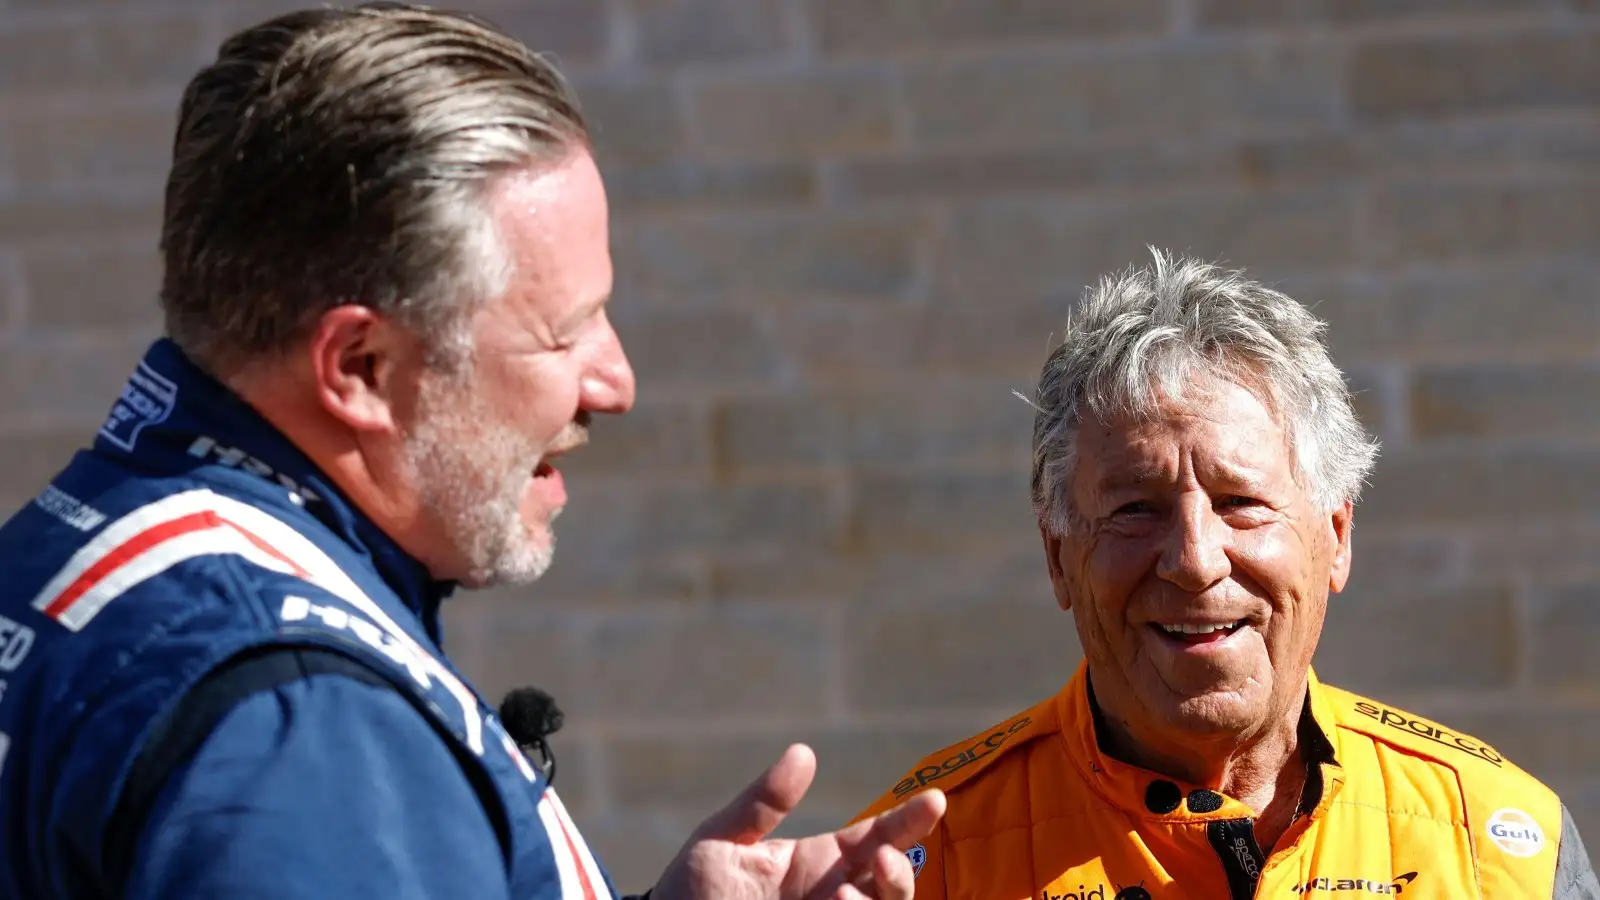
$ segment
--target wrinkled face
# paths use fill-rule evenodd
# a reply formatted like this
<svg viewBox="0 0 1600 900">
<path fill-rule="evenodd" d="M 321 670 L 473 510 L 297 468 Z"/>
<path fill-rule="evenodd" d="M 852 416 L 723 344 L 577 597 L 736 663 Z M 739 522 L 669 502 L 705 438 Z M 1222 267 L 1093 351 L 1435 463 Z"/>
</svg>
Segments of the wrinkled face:
<svg viewBox="0 0 1600 900">
<path fill-rule="evenodd" d="M 406 424 L 405 463 L 423 515 L 430 552 L 424 554 L 434 577 L 459 580 L 466 586 L 529 582 L 549 567 L 554 547 L 552 523 L 567 501 L 562 477 L 553 464 L 557 456 L 586 442 L 590 414 L 626 412 L 634 400 L 634 376 L 605 310 L 612 286 L 606 197 L 593 157 L 579 150 L 562 165 L 510 176 L 493 190 L 491 204 L 499 229 L 517 264 L 510 290 L 482 307 L 469 327 L 474 346 L 468 364 L 453 372 L 430 371 L 420 377 L 412 419 Z"/>
<path fill-rule="evenodd" d="M 1072 612 L 1088 659 L 1097 701 L 1110 719 L 1123 724 L 1134 739 L 1180 742 L 1198 737 L 1241 739 L 1299 713 L 1306 673 L 1322 627 L 1329 591 L 1342 589 L 1349 563 L 1350 505 L 1331 511 L 1319 508 L 1296 478 L 1288 437 L 1270 409 L 1251 390 L 1211 376 L 1193 380 L 1182 398 L 1168 399 L 1151 421 L 1085 422 L 1078 435 L 1078 461 L 1072 488 L 1078 516 L 1065 538 L 1045 537 L 1057 602 Z"/>
</svg>

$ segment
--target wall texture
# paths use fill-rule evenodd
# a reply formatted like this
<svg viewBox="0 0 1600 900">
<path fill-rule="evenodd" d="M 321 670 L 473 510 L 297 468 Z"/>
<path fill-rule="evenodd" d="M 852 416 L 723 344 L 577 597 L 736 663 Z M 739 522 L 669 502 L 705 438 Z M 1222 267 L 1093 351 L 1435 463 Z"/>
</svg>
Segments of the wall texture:
<svg viewBox="0 0 1600 900">
<path fill-rule="evenodd" d="M 1025 495 L 1028 408 L 1020 401 L 1073 297 L 1100 272 L 1140 260 L 1147 242 L 1243 265 L 1317 306 L 1386 451 L 1358 518 L 1355 579 L 1333 609 L 1318 662 L 1325 677 L 1475 732 L 1557 786 L 1600 840 L 1600 177 L 1600 4 L 1586 0 L 462 0 L 560 57 L 590 109 L 613 195 L 619 284 L 615 313 L 642 380 L 637 413 L 596 427 L 594 444 L 570 463 L 572 498 L 555 571 L 536 589 L 463 597 L 451 612 L 453 649 L 491 695 L 529 681 L 549 688 L 568 711 L 558 783 L 627 888 L 642 888 L 688 829 L 795 738 L 815 742 L 822 772 L 799 827 L 831 825 L 871 798 L 916 757 L 1051 692 L 1081 656 L 1069 620 L 1054 609 Z M 286 7 L 238 0 L 0 0 L 0 499 L 24 502 L 92 431 L 142 343 L 155 333 L 159 194 L 179 89 L 225 33 Z"/>
</svg>

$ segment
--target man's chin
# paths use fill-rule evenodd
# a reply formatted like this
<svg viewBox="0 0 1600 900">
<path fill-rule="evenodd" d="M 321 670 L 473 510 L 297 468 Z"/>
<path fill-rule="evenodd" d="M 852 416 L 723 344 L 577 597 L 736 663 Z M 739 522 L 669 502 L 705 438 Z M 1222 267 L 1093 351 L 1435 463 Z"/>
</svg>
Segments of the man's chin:
<svg viewBox="0 0 1600 900">
<path fill-rule="evenodd" d="M 490 559 L 472 567 L 457 583 L 462 589 L 473 590 L 506 586 L 523 586 L 531 584 L 543 577 L 552 565 L 555 541 L 553 534 L 546 525 L 534 533 L 524 530 L 508 539 Z"/>
</svg>

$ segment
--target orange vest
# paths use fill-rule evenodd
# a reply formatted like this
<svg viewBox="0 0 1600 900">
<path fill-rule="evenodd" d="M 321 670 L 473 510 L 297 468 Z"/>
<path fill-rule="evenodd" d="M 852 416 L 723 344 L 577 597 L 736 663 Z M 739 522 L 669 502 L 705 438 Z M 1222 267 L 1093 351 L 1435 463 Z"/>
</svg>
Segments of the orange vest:
<svg viewBox="0 0 1600 900">
<path fill-rule="evenodd" d="M 875 814 L 930 786 L 948 793 L 948 812 L 936 831 L 908 853 L 917 872 L 915 900 L 1161 900 L 1165 898 L 1319 898 L 1349 900 L 1375 894 L 1422 898 L 1551 898 L 1562 819 L 1557 794 L 1477 740 L 1375 701 L 1321 685 L 1312 672 L 1301 741 L 1311 765 L 1301 812 L 1269 855 L 1256 847 L 1252 810 L 1235 799 L 1114 760 L 1098 749 L 1084 665 L 1063 692 L 992 728 L 926 758 L 859 817 Z"/>
</svg>

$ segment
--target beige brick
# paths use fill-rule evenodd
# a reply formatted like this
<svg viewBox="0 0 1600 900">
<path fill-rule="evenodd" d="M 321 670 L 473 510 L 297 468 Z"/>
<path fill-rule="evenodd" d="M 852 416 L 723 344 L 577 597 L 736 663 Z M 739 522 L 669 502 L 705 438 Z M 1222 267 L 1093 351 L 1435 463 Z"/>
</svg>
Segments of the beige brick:
<svg viewBox="0 0 1600 900">
<path fill-rule="evenodd" d="M 1017 297 L 974 291 L 966 297 L 986 296 L 983 304 L 966 302 L 958 296 L 930 307 L 916 320 L 911 352 L 911 361 L 917 368 L 972 373 L 991 373 L 1016 380 L 1017 389 L 1030 397 L 1042 366 L 1051 351 L 1058 345 L 1069 313 L 1086 278 L 1073 281 L 1064 276 L 1055 290 Z M 1004 266 L 996 265 L 996 281 L 1003 277 Z"/>
<path fill-rule="evenodd" d="M 831 598 L 853 596 L 857 590 L 866 558 L 849 547 L 822 547 L 785 545 L 780 543 L 735 554 L 721 555 L 711 562 L 709 590 L 712 597 L 719 601 L 758 596 L 770 600 L 800 600 L 809 602 L 819 597 Z"/>
<path fill-rule="evenodd" d="M 851 201 L 898 200 L 912 198 L 970 198 L 1001 195 L 1027 195 L 1042 191 L 1063 192 L 1120 189 L 1147 189 L 1230 181 L 1238 167 L 1229 149 L 1162 142 L 1105 147 L 1063 147 L 1044 150 L 952 150 L 898 154 L 839 161 L 830 172 L 829 187 L 832 195 Z"/>
<path fill-rule="evenodd" d="M 875 54 L 905 50 L 921 51 L 991 41 L 1046 39 L 1089 40 L 1117 35 L 1158 33 L 1168 27 L 1168 4 L 1162 0 L 1080 0 L 1068 4 L 1046 0 L 811 0 L 807 7 L 819 47 L 829 54 Z"/>
<path fill-rule="evenodd" d="M 179 89 L 215 50 L 205 44 L 209 35 L 207 19 L 199 11 L 145 12 L 133 14 L 121 11 L 82 18 L 0 30 L 0 85 L 26 85 L 30 90 L 44 92 L 87 91 L 151 86 Z"/>
<path fill-rule="evenodd" d="M 904 374 L 910 368 L 921 312 L 907 306 L 818 299 L 801 304 L 789 305 L 774 311 L 776 333 L 780 335 L 784 351 L 798 372 L 815 384 L 849 384 L 859 380 Z"/>
<path fill-rule="evenodd" d="M 1350 107 L 1359 118 L 1378 120 L 1506 111 L 1514 109 L 1587 108 L 1600 100 L 1600 32 L 1552 30 L 1534 33 L 1480 33 L 1469 36 L 1386 41 L 1358 47 L 1351 62 Z"/>
<path fill-rule="evenodd" d="M 1459 260 L 1479 261 L 1499 257 L 1574 255 L 1584 259 L 1600 239 L 1600 180 L 1585 178 L 1490 184 L 1407 184 L 1385 190 L 1376 197 L 1371 243 L 1379 263 L 1392 265 Z"/>
<path fill-rule="evenodd" d="M 1341 285 L 1325 284 L 1295 295 L 1329 323 L 1329 336 L 1337 360 L 1346 365 L 1367 360 L 1490 360 L 1509 357 L 1546 357 L 1555 353 L 1587 359 L 1600 335 L 1600 307 L 1593 302 L 1593 285 L 1600 272 L 1585 265 L 1537 265 L 1498 268 L 1469 268 L 1449 273 L 1366 279 Z"/>
<path fill-rule="evenodd" d="M 1367 695 L 1398 691 L 1445 689 L 1478 690 L 1511 686 L 1518 660 L 1514 613 L 1507 590 L 1494 588 L 1465 588 L 1433 592 L 1403 586 L 1394 592 L 1351 592 L 1331 596 L 1324 628 L 1314 661 L 1320 676 L 1330 683 Z"/>
<path fill-rule="evenodd" d="M 852 604 L 848 617 L 853 621 L 855 607 L 892 602 L 898 598 L 915 598 L 917 602 L 967 602 L 979 598 L 1005 599 L 1051 598 L 1041 541 L 1037 533 L 1002 532 L 992 535 L 974 529 L 956 546 L 840 553 L 786 545 L 726 556 L 718 561 L 717 597 L 722 598 L 760 596 L 790 600 L 808 600 L 818 597 L 847 598 Z"/>
<path fill-rule="evenodd" d="M 1412 378 L 1411 431 L 1418 439 L 1481 438 L 1532 440 L 1543 438 L 1576 437 L 1600 435 L 1600 416 L 1596 409 L 1596 398 L 1600 396 L 1600 371 L 1590 366 L 1568 365 L 1433 369 L 1420 370 Z"/>
<path fill-rule="evenodd" d="M 488 20 L 540 53 L 549 54 L 563 71 L 576 66 L 592 66 L 604 62 L 611 46 L 611 17 L 607 0 L 538 0 L 532 3 L 513 0 L 470 0 L 440 7 L 464 11 Z M 228 35 L 288 12 L 320 5 L 296 0 L 214 0 L 210 3 L 188 0 L 197 8 L 212 7 L 221 20 L 221 34 Z"/>
<path fill-rule="evenodd" d="M 924 600 L 876 605 L 854 612 L 845 633 L 844 660 L 849 701 L 853 710 L 906 715 L 917 712 L 983 710 L 997 716 L 1021 710 L 1051 694 L 1069 679 L 1083 654 L 1070 615 L 1060 611 L 1048 591 L 1036 597 L 1019 599 L 982 594 L 960 601 L 941 603 Z"/>
<path fill-rule="evenodd" d="M 25 320 L 25 307 L 26 289 L 21 262 L 11 254 L 0 252 L 0 335 L 11 333 L 22 328 Z"/>
<path fill-rule="evenodd" d="M 1600 582 L 1534 591 L 1529 599 L 1530 625 L 1526 652 L 1533 681 L 1542 689 L 1587 691 L 1600 681 L 1600 658 L 1593 652 L 1594 638 L 1600 625 Z"/>
<path fill-rule="evenodd" d="M 1561 583 L 1576 580 L 1600 580 L 1600 555 L 1594 551 L 1600 544 L 1600 523 L 1593 521 L 1592 510 L 1587 509 L 1568 519 L 1555 518 L 1530 524 L 1490 523 L 1466 537 L 1466 577 L 1472 580 L 1519 580 L 1535 583 Z"/>
<path fill-rule="evenodd" d="M 865 475 L 858 478 L 856 535 L 865 547 L 876 549 L 922 549 L 955 546 L 980 534 L 986 540 L 1016 535 L 1018 539 L 1037 538 L 1037 526 L 1028 497 L 1026 461 L 1006 471 L 951 471 L 935 473 Z"/>
<path fill-rule="evenodd" d="M 679 312 L 618 310 L 614 317 L 617 329 L 632 363 L 641 393 L 675 386 L 696 385 L 727 388 L 770 382 L 778 377 L 782 362 L 766 319 L 758 311 L 738 309 L 685 309 Z M 649 284 L 648 274 L 636 272 L 634 278 L 643 286 Z M 621 296 L 629 296 L 636 292 L 623 289 Z"/>
<path fill-rule="evenodd" d="M 851 504 L 847 486 L 813 483 L 664 484 L 646 474 L 636 478 L 607 480 L 574 477 L 568 484 L 570 502 L 555 527 L 559 545 L 554 565 L 532 595 L 536 604 L 588 605 L 596 603 L 679 602 L 697 599 L 708 591 L 710 558 L 738 558 L 785 546 L 809 553 L 837 550 L 849 537 Z"/>
<path fill-rule="evenodd" d="M 883 296 L 908 291 L 916 275 L 918 252 L 931 226 L 925 217 L 909 212 L 749 215 L 643 225 L 618 232 L 615 249 L 619 279 L 627 279 L 629 292 L 635 296 L 703 299 L 732 297 L 746 303 L 773 296 Z"/>
<path fill-rule="evenodd" d="M 89 193 L 64 191 L 53 194 L 30 193 L 9 197 L 0 194 L 0 243 L 8 243 L 19 248 L 58 248 L 63 245 L 112 241 L 156 247 L 161 223 L 161 202 L 159 194 L 141 190 L 128 191 Z M 159 193 L 159 184 L 151 188 Z"/>
<path fill-rule="evenodd" d="M 821 608 L 790 607 L 778 608 L 745 604 L 708 613 L 639 615 L 610 619 L 596 626 L 584 669 L 590 684 L 596 713 L 636 724 L 648 722 L 680 723 L 690 716 L 734 720 L 743 717 L 804 721 L 822 715 L 827 695 L 830 632 Z"/>
<path fill-rule="evenodd" d="M 1529 524 L 1543 518 L 1565 518 L 1600 507 L 1600 451 L 1538 447 L 1495 452 L 1468 449 L 1392 451 L 1379 463 L 1363 505 L 1363 516 L 1373 524 L 1417 526 L 1424 524 L 1495 525 Z"/>
<path fill-rule="evenodd" d="M 710 473 L 711 447 L 708 415 L 701 405 L 661 398 L 645 392 L 633 410 L 623 416 L 596 416 L 591 423 L 589 444 L 559 460 L 559 467 L 568 478 L 582 479 L 591 475 L 669 475 L 673 477 L 692 477 Z"/>
<path fill-rule="evenodd" d="M 1013 602 L 1029 608 L 1038 604 L 1056 610 L 1042 541 L 1029 512 L 1030 528 L 1020 533 L 969 531 L 959 546 L 924 550 L 908 550 L 876 553 L 858 565 L 859 584 L 855 594 L 857 606 L 892 604 L 896 602 L 960 605 L 970 603 L 994 602 L 1002 605 Z"/>
<path fill-rule="evenodd" d="M 1373 22 L 1386 20 L 1451 16 L 1457 19 L 1466 19 L 1475 15 L 1533 11 L 1552 11 L 1560 8 L 1561 0 L 1416 0 L 1404 3 L 1393 3 L 1386 0 L 1239 0 L 1197 0 L 1196 20 L 1203 26 L 1277 26 L 1293 24 L 1308 24 L 1323 21 L 1340 23 Z"/>
<path fill-rule="evenodd" d="M 58 329 L 79 326 L 106 328 L 131 326 L 149 329 L 159 328 L 161 320 L 159 297 L 161 273 L 160 259 L 154 248 L 124 248 L 96 249 L 83 247 L 33 254 L 22 261 L 28 296 L 27 321 L 30 328 Z"/>
<path fill-rule="evenodd" d="M 689 92 L 694 153 L 702 157 L 808 157 L 818 155 L 880 151 L 892 148 L 897 142 L 896 116 L 889 73 L 881 67 L 833 69 L 822 73 L 755 76 L 745 73 L 695 78 Z"/>
<path fill-rule="evenodd" d="M 784 3 L 752 2 L 745 0 L 631 0 L 626 6 L 634 20 L 638 59 L 645 64 L 664 66 L 778 58 L 788 55 L 792 50 Z"/>
<path fill-rule="evenodd" d="M 1432 592 L 1464 582 L 1467 565 L 1465 541 L 1453 535 L 1418 530 L 1368 527 L 1363 505 L 1358 505 L 1355 512 L 1352 554 L 1352 572 L 1345 591 L 1351 596 L 1404 596 L 1409 592 Z"/>
<path fill-rule="evenodd" d="M 599 0 L 540 0 L 534 4 L 512 0 L 476 1 L 471 10 L 494 23 L 538 52 L 550 55 L 555 63 L 564 70 L 572 66 L 591 65 L 603 62 L 610 48 L 612 19 L 608 4 Z"/>
<path fill-rule="evenodd" d="M 585 552 L 620 563 L 635 554 L 714 553 L 731 555 L 775 544 L 819 548 L 836 547 L 847 526 L 850 504 L 846 485 L 815 481 L 700 483 L 642 474 L 635 478 L 613 479 L 602 485 L 599 479 L 574 479 L 571 504 L 558 523 L 563 538 L 586 548 Z"/>
<path fill-rule="evenodd" d="M 1354 131 L 1322 127 L 1285 134 L 1245 134 L 1073 144 L 1042 149 L 951 148 L 836 161 L 829 166 L 829 195 L 845 201 L 1022 196 L 1046 192 L 1068 196 L 1089 193 L 1117 198 L 1118 192 L 1235 187 L 1253 190 L 1357 184 L 1420 176 L 1502 177 L 1510 169 L 1587 177 L 1600 159 L 1600 130 L 1586 114 L 1549 120 L 1412 123 Z"/>
<path fill-rule="evenodd" d="M 733 471 L 844 466 L 897 470 L 910 467 L 979 463 L 1026 464 L 1033 411 L 1011 393 L 1011 387 L 1001 382 L 930 380 L 900 388 L 795 397 L 760 397 L 728 401 L 717 411 L 715 433 L 719 468 Z"/>
<path fill-rule="evenodd" d="M 1102 273 L 1149 261 L 1147 245 L 1247 268 L 1254 276 L 1272 279 L 1306 268 L 1331 267 L 1354 261 L 1354 202 L 1347 192 L 1310 190 L 1292 192 L 1211 194 L 1079 208 L 1037 202 L 976 205 L 954 216 L 950 231 L 936 255 L 936 285 L 963 306 L 978 296 L 993 304 L 995 296 L 1060 292 L 1076 298 L 1083 286 L 1094 282 Z"/>
<path fill-rule="evenodd" d="M 1388 389 L 1386 373 L 1381 370 L 1368 368 L 1350 368 L 1345 370 L 1346 380 L 1352 394 L 1352 404 L 1363 426 L 1369 435 L 1381 437 L 1394 431 L 1401 424 L 1390 420 L 1397 417 L 1392 414 L 1386 393 Z"/>
<path fill-rule="evenodd" d="M 752 737 L 711 737 L 705 736 L 621 738 L 608 742 L 606 750 L 611 769 L 614 801 L 619 810 L 632 814 L 640 814 L 702 811 L 707 814 L 723 805 L 781 755 L 790 742 L 800 740 L 799 732 L 792 736 Z"/>
<path fill-rule="evenodd" d="M 1543 695 L 1514 709 L 1465 710 L 1455 713 L 1443 724 L 1478 738 L 1494 747 L 1503 757 L 1540 778 L 1593 773 L 1593 748 L 1600 740 L 1600 711 L 1591 703 L 1557 701 Z"/>
<path fill-rule="evenodd" d="M 619 78 L 585 78 L 575 74 L 572 80 L 590 130 L 590 135 L 603 168 L 616 161 L 628 162 L 661 160 L 677 153 L 684 147 L 684 127 L 680 108 L 669 82 L 664 79 L 642 80 Z"/>
<path fill-rule="evenodd" d="M 29 433 L 15 433 L 0 435 L 0 457 L 5 463 L 0 479 L 0 521 L 4 521 L 18 508 L 32 499 L 70 462 L 74 453 L 91 445 L 94 436 L 92 427 Z M 16 386 L 24 383 L 7 381 L 7 386 Z"/>
<path fill-rule="evenodd" d="M 593 851 L 602 859 L 622 896 L 639 896 L 655 884 L 668 864 L 679 851 L 690 833 L 714 809 L 669 816 L 607 815 L 576 822 Z"/>
<path fill-rule="evenodd" d="M 497 706 L 509 690 L 530 685 L 549 693 L 564 714 L 563 736 L 595 725 L 596 701 L 586 678 L 587 654 L 591 645 L 592 623 L 571 614 L 540 612 L 538 596 L 525 597 L 525 610 L 489 616 L 474 608 L 483 598 L 474 593 L 464 593 L 447 603 L 447 649 L 483 696 Z M 537 590 L 524 592 L 537 595 Z"/>
<path fill-rule="evenodd" d="M 906 68 L 906 93 L 914 140 L 929 145 L 1013 146 L 1037 141 L 1073 139 L 1090 132 L 1103 137 L 1122 132 L 1166 139 L 1174 133 L 1189 135 L 1217 133 L 1244 126 L 1302 126 L 1333 121 L 1339 109 L 1339 68 L 1335 56 L 1321 45 L 1252 43 L 1226 46 L 1194 45 L 1098 53 L 1092 56 L 1039 54 L 920 65 Z"/>
<path fill-rule="evenodd" d="M 169 163 L 178 102 L 176 90 L 168 96 L 125 99 L 97 98 L 61 104 L 16 104 L 0 117 L 0 126 L 9 137 L 5 142 L 19 182 L 34 188 L 42 186 L 87 189 L 96 185 L 138 183 L 157 185 L 164 181 Z"/>
<path fill-rule="evenodd" d="M 0 422 L 19 421 L 84 424 L 97 428 L 104 420 L 120 388 L 153 335 L 125 331 L 116 335 L 93 338 L 46 338 L 26 334 L 0 340 L 0 385 L 9 386 L 0 395 Z"/>
<path fill-rule="evenodd" d="M 653 165 L 633 166 L 607 166 L 604 175 L 613 213 L 623 217 L 640 213 L 695 211 L 710 209 L 732 210 L 811 205 L 820 194 L 816 172 L 811 166 L 787 162 L 709 165 L 691 162 L 668 162 Z"/>
<path fill-rule="evenodd" d="M 827 830 L 835 829 L 890 788 L 904 771 L 925 755 L 967 734 L 947 727 L 880 728 L 863 726 L 834 728 L 801 725 L 780 735 L 724 738 L 687 737 L 620 739 L 609 744 L 607 750 L 615 781 L 614 799 L 620 811 L 643 815 L 718 809 L 780 756 L 789 743 L 801 742 L 811 747 L 818 758 L 817 775 L 800 808 L 805 816 L 833 819 Z M 990 723 L 976 722 L 974 731 Z"/>
<path fill-rule="evenodd" d="M 1547 176 L 1592 176 L 1596 160 L 1600 160 L 1600 126 L 1585 106 L 1566 113 L 1552 113 L 1513 122 L 1493 117 L 1482 121 L 1442 119 L 1428 121 L 1402 120 L 1387 126 L 1367 128 L 1355 133 L 1352 139 L 1358 150 L 1362 171 L 1386 176 L 1421 175 L 1437 177 L 1445 175 L 1500 177 L 1511 170 L 1543 173 Z"/>
</svg>

